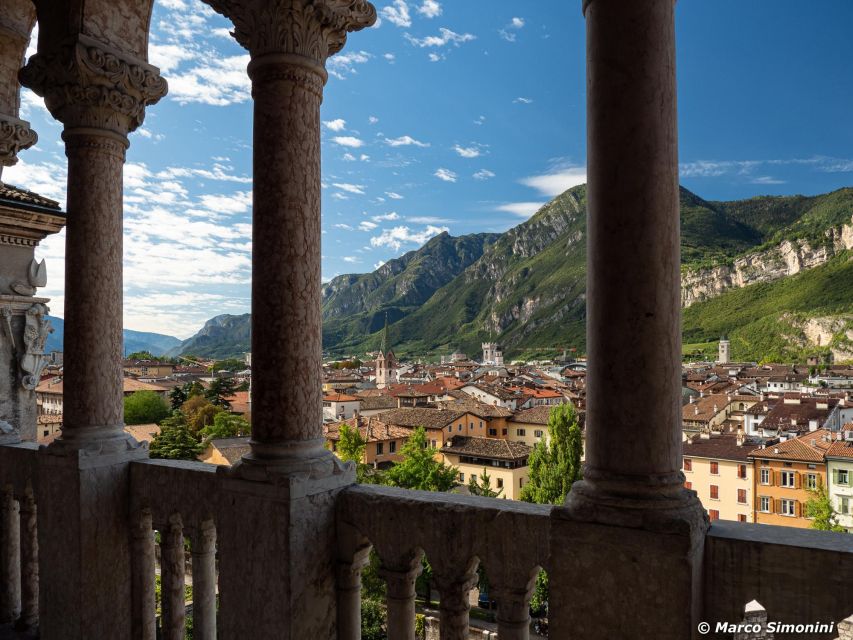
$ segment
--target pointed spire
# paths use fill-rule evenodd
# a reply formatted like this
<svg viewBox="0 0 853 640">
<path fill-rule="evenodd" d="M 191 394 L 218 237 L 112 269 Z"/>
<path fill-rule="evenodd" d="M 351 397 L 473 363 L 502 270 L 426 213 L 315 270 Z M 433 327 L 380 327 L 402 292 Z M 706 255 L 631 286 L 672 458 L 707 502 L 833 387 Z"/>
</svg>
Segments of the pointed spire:
<svg viewBox="0 0 853 640">
<path fill-rule="evenodd" d="M 383 356 L 387 354 L 387 345 L 388 323 L 388 314 L 386 310 L 385 315 L 385 320 L 384 327 L 381 339 L 381 352 Z"/>
</svg>

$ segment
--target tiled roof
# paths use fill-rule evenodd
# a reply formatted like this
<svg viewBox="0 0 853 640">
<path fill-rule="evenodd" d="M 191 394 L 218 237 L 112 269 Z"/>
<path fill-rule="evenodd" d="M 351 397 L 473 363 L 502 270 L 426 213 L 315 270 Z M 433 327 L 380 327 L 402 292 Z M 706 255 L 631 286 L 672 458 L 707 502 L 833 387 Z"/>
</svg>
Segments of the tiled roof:
<svg viewBox="0 0 853 640">
<path fill-rule="evenodd" d="M 167 388 L 160 386 L 144 382 L 128 377 L 123 377 L 123 389 L 124 393 L 140 391 L 146 391 L 163 392 L 168 390 Z"/>
<path fill-rule="evenodd" d="M 501 400 L 506 401 L 516 399 L 520 396 L 519 395 L 501 387 L 489 384 L 481 383 L 469 385 L 466 386 L 472 386 Z"/>
<path fill-rule="evenodd" d="M 707 422 L 711 420 L 728 406 L 729 400 L 728 396 L 721 394 L 716 394 L 697 398 L 693 397 L 693 401 L 682 406 L 682 417 L 684 421 Z"/>
<path fill-rule="evenodd" d="M 833 435 L 825 429 L 819 429 L 777 444 L 769 444 L 765 447 L 752 450 L 749 454 L 750 458 L 777 459 L 810 462 L 823 462 L 825 453 L 829 449 L 831 442 L 824 439 Z"/>
<path fill-rule="evenodd" d="M 58 202 L 40 195 L 33 192 L 0 182 L 0 200 L 4 200 L 47 208 L 56 210 L 57 214 L 63 215 Z"/>
<path fill-rule="evenodd" d="M 443 401 L 438 403 L 441 408 L 455 411 L 466 412 L 482 418 L 493 418 L 508 417 L 512 416 L 512 411 L 505 407 L 489 405 L 478 401 L 471 396 L 463 393 L 464 397 Z"/>
<path fill-rule="evenodd" d="M 328 394 L 323 396 L 323 400 L 329 402 L 354 402 L 359 401 L 359 398 L 349 395 L 338 393 L 334 394 Z"/>
<path fill-rule="evenodd" d="M 405 439 L 411 436 L 414 430 L 413 428 L 387 424 L 372 415 L 370 418 L 357 420 L 353 418 L 324 426 L 324 436 L 330 440 L 338 440 L 340 436 L 340 430 L 344 425 L 355 428 L 357 422 L 360 435 L 368 442 L 376 442 L 399 439 Z"/>
<path fill-rule="evenodd" d="M 842 439 L 843 440 L 835 440 L 827 450 L 825 454 L 827 458 L 853 458 L 853 442 L 846 441 Z"/>
<path fill-rule="evenodd" d="M 501 460 L 515 460 L 528 457 L 532 451 L 531 447 L 521 443 L 508 441 L 495 438 L 484 438 L 461 436 L 454 436 L 451 440 L 449 445 L 445 445 L 441 451 L 445 454 L 450 454 L 480 457 Z"/>
<path fill-rule="evenodd" d="M 838 403 L 837 399 L 803 397 L 796 403 L 778 402 L 770 409 L 760 426 L 765 429 L 801 430 L 809 427 L 810 420 L 816 420 L 820 426 L 827 419 L 830 413 Z M 819 408 L 817 404 L 825 404 L 828 408 Z"/>
<path fill-rule="evenodd" d="M 529 409 L 523 410 L 518 412 L 510 418 L 510 421 L 519 423 L 547 425 L 551 409 L 549 406 L 539 406 Z"/>
<path fill-rule="evenodd" d="M 710 438 L 694 437 L 687 441 L 682 443 L 682 452 L 685 457 L 695 457 L 746 462 L 751 452 L 759 442 L 746 438 L 742 445 L 738 445 L 737 434 L 712 434 Z"/>
<path fill-rule="evenodd" d="M 465 411 L 459 411 L 427 408 L 408 407 L 389 410 L 375 416 L 385 424 L 409 427 L 416 427 L 421 426 L 427 429 L 442 429 L 455 420 L 464 415 Z"/>
<path fill-rule="evenodd" d="M 231 465 L 235 464 L 242 456 L 250 451 L 249 440 L 248 436 L 243 437 L 227 438 L 213 440 L 210 444 L 222 454 Z"/>
<path fill-rule="evenodd" d="M 139 442 L 151 442 L 155 436 L 160 433 L 160 427 L 156 424 L 151 424 L 129 425 L 124 427 L 124 431 L 132 436 L 136 440 Z"/>
<path fill-rule="evenodd" d="M 41 425 L 44 424 L 55 424 L 63 422 L 63 413 L 48 413 L 46 414 L 42 414 L 37 417 L 37 423 Z"/>
<path fill-rule="evenodd" d="M 380 395 L 374 396 L 360 397 L 360 411 L 377 410 L 385 410 L 397 408 L 398 403 L 397 400 L 392 397 Z"/>
</svg>

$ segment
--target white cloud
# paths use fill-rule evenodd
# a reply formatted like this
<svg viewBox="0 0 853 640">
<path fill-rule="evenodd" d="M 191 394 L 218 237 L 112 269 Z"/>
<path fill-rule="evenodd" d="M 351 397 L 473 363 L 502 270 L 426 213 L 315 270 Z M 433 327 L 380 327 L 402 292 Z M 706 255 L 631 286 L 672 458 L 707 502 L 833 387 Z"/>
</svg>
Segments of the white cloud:
<svg viewBox="0 0 853 640">
<path fill-rule="evenodd" d="M 214 213 L 231 214 L 247 213 L 252 204 L 252 191 L 245 191 L 227 195 L 222 195 L 202 194 L 200 197 L 201 206 L 206 209 Z"/>
<path fill-rule="evenodd" d="M 374 270 L 377 270 L 386 264 L 386 261 L 382 261 L 380 260 L 374 264 Z"/>
<path fill-rule="evenodd" d="M 445 59 L 445 57 L 436 53 L 429 53 L 428 58 L 431 62 L 437 62 L 441 61 Z"/>
<path fill-rule="evenodd" d="M 481 126 L 485 123 L 486 119 L 485 115 L 480 115 L 477 119 L 472 122 L 476 125 Z"/>
<path fill-rule="evenodd" d="M 360 261 L 357 257 L 351 256 L 345 256 L 341 259 L 345 262 L 353 264 L 360 262 Z"/>
<path fill-rule="evenodd" d="M 407 33 L 405 37 L 410 43 L 421 48 L 434 47 L 443 47 L 449 44 L 452 44 L 458 47 L 462 44 L 476 39 L 475 35 L 469 33 L 459 34 L 447 28 L 439 28 L 440 36 L 429 36 L 420 39 L 414 37 Z"/>
<path fill-rule="evenodd" d="M 476 145 L 469 147 L 463 147 L 457 144 L 452 148 L 458 155 L 464 158 L 470 159 L 475 158 L 480 156 L 481 154 L 479 147 Z"/>
<path fill-rule="evenodd" d="M 495 173 L 487 169 L 482 169 L 473 174 L 473 178 L 477 180 L 487 180 L 495 177 Z"/>
<path fill-rule="evenodd" d="M 366 154 L 362 154 L 359 156 L 359 160 L 363 162 L 369 162 L 370 158 L 370 156 Z"/>
<path fill-rule="evenodd" d="M 338 223 L 332 226 L 335 228 L 343 230 L 350 231 L 354 230 L 353 227 L 347 224 L 343 223 Z"/>
<path fill-rule="evenodd" d="M 519 30 L 525 26 L 525 22 L 523 18 L 517 17 L 513 17 L 510 23 L 498 31 L 499 35 L 505 40 L 509 42 L 515 42 L 517 38 L 517 34 L 515 31 Z"/>
<path fill-rule="evenodd" d="M 515 203 L 509 203 L 496 207 L 496 211 L 507 212 L 520 217 L 528 218 L 546 204 L 545 202 L 517 202 Z"/>
<path fill-rule="evenodd" d="M 251 85 L 246 70 L 249 60 L 249 55 L 239 55 L 221 58 L 208 56 L 200 58 L 201 64 L 183 73 L 168 76 L 169 90 L 168 97 L 182 104 L 199 103 L 217 106 L 224 106 L 248 101 L 251 96 Z"/>
<path fill-rule="evenodd" d="M 396 60 L 395 54 L 391 53 L 385 53 L 383 56 L 385 60 L 386 60 L 392 63 Z"/>
<path fill-rule="evenodd" d="M 573 187 L 586 183 L 587 178 L 585 167 L 581 167 L 570 166 L 560 168 L 552 172 L 541 175 L 523 178 L 519 182 L 524 185 L 535 189 L 545 196 L 556 196 Z"/>
<path fill-rule="evenodd" d="M 160 179 L 169 180 L 177 178 L 196 177 L 210 180 L 234 182 L 248 184 L 252 183 L 252 177 L 243 175 L 235 175 L 230 172 L 233 168 L 217 162 L 213 164 L 212 169 L 208 169 L 185 167 L 169 167 L 157 173 L 156 177 Z"/>
<path fill-rule="evenodd" d="M 393 200 L 400 200 L 405 198 L 401 195 L 395 192 L 386 192 L 385 195 L 389 198 Z"/>
<path fill-rule="evenodd" d="M 407 3 L 403 0 L 394 0 L 393 4 L 383 7 L 380 12 L 380 15 L 396 26 L 408 28 L 412 25 L 409 9 Z"/>
<path fill-rule="evenodd" d="M 358 73 L 354 65 L 367 63 L 373 55 L 363 50 L 336 54 L 328 59 L 326 64 L 329 74 L 341 80 L 345 79 L 345 73 L 353 74 Z"/>
<path fill-rule="evenodd" d="M 333 186 L 346 192 L 357 195 L 364 195 L 365 193 L 363 185 L 360 185 L 348 183 L 333 183 Z"/>
<path fill-rule="evenodd" d="M 434 18 L 442 14 L 442 8 L 440 4 L 437 0 L 423 0 L 422 5 L 416 10 L 421 14 L 428 18 Z"/>
<path fill-rule="evenodd" d="M 401 248 L 403 244 L 411 244 L 422 245 L 430 238 L 443 232 L 449 231 L 448 227 L 438 227 L 431 225 L 420 231 L 414 231 L 407 226 L 400 226 L 384 230 L 381 234 L 370 239 L 370 243 L 372 247 L 389 247 L 397 251 Z"/>
<path fill-rule="evenodd" d="M 346 127 L 346 120 L 338 118 L 340 119 L 336 119 L 328 121 L 324 121 L 323 123 L 329 130 L 337 132 L 343 131 Z"/>
<path fill-rule="evenodd" d="M 378 123 L 379 122 L 379 118 L 374 116 L 369 116 L 368 120 L 371 125 L 374 125 Z"/>
<path fill-rule="evenodd" d="M 415 146 L 423 148 L 431 146 L 430 144 L 419 141 L 408 135 L 406 135 L 393 139 L 384 138 L 384 143 L 391 147 L 410 146 Z"/>
<path fill-rule="evenodd" d="M 517 17 L 513 17 L 510 26 L 517 29 L 523 28 L 525 26 L 525 22 L 523 18 Z"/>
<path fill-rule="evenodd" d="M 407 221 L 419 224 L 433 224 L 450 223 L 454 220 L 439 217 L 431 216 L 413 216 L 405 218 Z"/>
<path fill-rule="evenodd" d="M 366 231 L 371 231 L 377 228 L 379 224 L 369 221 L 363 221 L 359 223 L 359 230 Z"/>
<path fill-rule="evenodd" d="M 515 104 L 531 104 L 533 103 L 533 99 L 525 97 L 518 97 L 512 101 Z"/>
<path fill-rule="evenodd" d="M 401 217 L 395 212 L 388 212 L 390 213 L 380 215 L 372 216 L 372 220 L 377 222 L 384 221 L 392 221 L 397 220 Z"/>
<path fill-rule="evenodd" d="M 443 181 L 456 183 L 458 175 L 452 171 L 445 168 L 438 168 L 434 174 L 437 178 Z"/>
<path fill-rule="evenodd" d="M 348 152 L 342 156 L 342 160 L 350 162 L 353 162 L 357 160 L 355 156 Z"/>
<path fill-rule="evenodd" d="M 359 148 L 364 146 L 364 141 L 356 137 L 350 136 L 338 136 L 331 138 L 333 142 L 341 146 L 353 148 Z"/>
<path fill-rule="evenodd" d="M 162 44 L 150 43 L 148 51 L 150 64 L 158 67 L 163 74 L 167 74 L 178 67 L 182 62 L 196 59 L 198 54 L 187 47 L 177 44 Z"/>
<path fill-rule="evenodd" d="M 787 181 L 769 176 L 760 176 L 752 179 L 750 183 L 755 184 L 772 185 L 785 184 Z"/>
</svg>

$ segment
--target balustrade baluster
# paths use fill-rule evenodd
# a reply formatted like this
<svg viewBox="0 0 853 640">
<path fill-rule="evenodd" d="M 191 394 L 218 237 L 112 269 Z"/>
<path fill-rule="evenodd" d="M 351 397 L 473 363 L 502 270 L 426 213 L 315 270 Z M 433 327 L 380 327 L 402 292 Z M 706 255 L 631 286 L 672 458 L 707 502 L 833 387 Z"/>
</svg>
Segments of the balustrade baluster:
<svg viewBox="0 0 853 640">
<path fill-rule="evenodd" d="M 20 526 L 19 507 L 11 486 L 4 486 L 0 492 L 0 623 L 10 623 L 16 620 L 21 610 L 21 578 L 20 555 Z"/>
<path fill-rule="evenodd" d="M 184 640 L 185 630 L 185 558 L 183 538 L 183 526 L 180 514 L 174 514 L 169 519 L 169 524 L 165 531 L 161 531 L 161 582 L 162 636 L 163 640 Z"/>
<path fill-rule="evenodd" d="M 154 640 L 156 636 L 155 555 L 154 535 L 151 510 L 144 509 L 137 517 L 133 525 L 132 534 L 132 605 L 132 632 L 134 640 Z"/>
<path fill-rule="evenodd" d="M 370 547 L 368 546 L 355 553 L 352 562 L 339 561 L 337 565 L 337 606 L 338 640 L 361 640 L 361 579 L 362 571 L 369 561 Z"/>
<path fill-rule="evenodd" d="M 217 532 L 213 520 L 204 520 L 193 537 L 192 542 L 193 602 L 193 626 L 194 638 L 201 640 L 214 640 L 216 636 L 216 570 L 215 557 Z"/>
<path fill-rule="evenodd" d="M 416 592 L 415 587 L 416 580 L 422 571 L 421 557 L 419 553 L 416 558 L 407 566 L 396 568 L 383 565 L 379 572 L 380 577 L 387 581 L 387 628 L 389 637 L 402 640 L 415 640 L 415 622 L 416 618 L 415 601 Z"/>
<path fill-rule="evenodd" d="M 477 584 L 476 561 L 468 572 L 462 575 L 443 575 L 435 574 L 435 582 L 440 595 L 440 640 L 469 640 L 469 612 L 470 608 L 469 595 L 471 589 Z"/>
<path fill-rule="evenodd" d="M 35 629 L 38 625 L 39 609 L 39 558 L 37 508 L 32 487 L 28 486 L 19 504 L 20 514 L 21 576 L 21 614 L 16 626 L 20 629 L 27 630 Z"/>
</svg>

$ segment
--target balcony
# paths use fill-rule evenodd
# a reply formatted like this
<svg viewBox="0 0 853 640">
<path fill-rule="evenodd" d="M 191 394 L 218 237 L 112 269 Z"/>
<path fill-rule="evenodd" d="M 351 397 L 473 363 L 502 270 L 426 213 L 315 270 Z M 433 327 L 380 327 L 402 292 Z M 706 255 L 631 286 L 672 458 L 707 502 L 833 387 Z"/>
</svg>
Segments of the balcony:
<svg viewBox="0 0 853 640">
<path fill-rule="evenodd" d="M 188 548 L 190 557 L 194 638 L 354 640 L 360 637 L 360 573 L 373 547 L 388 587 L 388 630 L 391 639 L 415 639 L 415 582 L 422 554 L 429 556 L 440 596 L 439 633 L 441 640 L 469 638 L 469 594 L 481 563 L 492 581 L 500 640 L 529 638 L 529 599 L 540 567 L 550 575 L 550 632 L 557 639 L 649 638 L 679 640 L 702 637 L 699 622 L 722 622 L 737 623 L 753 599 L 765 606 L 770 620 L 793 624 L 839 622 L 853 611 L 853 539 L 828 533 L 724 522 L 712 524 L 681 474 L 678 176 L 673 0 L 584 0 L 588 28 L 589 230 L 587 461 L 584 480 L 574 486 L 564 506 L 546 507 L 493 499 L 413 492 L 355 484 L 355 472 L 322 448 L 319 126 L 326 58 L 344 48 L 348 34 L 372 23 L 376 11 L 364 0 L 279 3 L 207 0 L 235 23 L 235 38 L 248 49 L 255 110 L 253 292 L 253 430 L 250 452 L 232 469 L 148 459 L 147 450 L 122 431 L 121 337 L 122 321 L 122 170 L 128 135 L 166 91 L 166 84 L 146 61 L 148 0 L 38 3 L 38 17 L 26 0 L 10 0 L 0 11 L 12 35 L 0 71 L 16 70 L 36 17 L 43 33 L 70 34 L 58 44 L 45 38 L 18 78 L 41 95 L 64 128 L 69 177 L 66 296 L 64 429 L 60 438 L 43 448 L 1 431 L 0 466 L 0 637 L 155 639 L 157 632 L 155 580 L 159 543 L 162 638 L 184 638 Z M 5 396 L 31 397 L 20 388 L 18 353 L 3 341 Z M 9 326 L 22 334 L 26 299 Z M 2 86 L 17 89 L 16 75 L 5 74 Z M 17 120 L 17 104 L 9 104 L 5 121 Z M 833 638 L 833 631 L 796 637 Z M 628 365 L 636 376 L 618 376 Z"/>
</svg>

